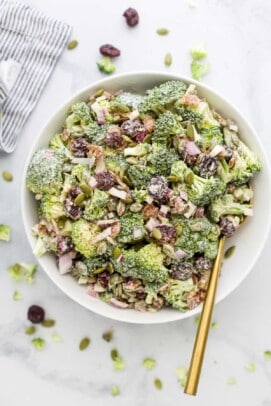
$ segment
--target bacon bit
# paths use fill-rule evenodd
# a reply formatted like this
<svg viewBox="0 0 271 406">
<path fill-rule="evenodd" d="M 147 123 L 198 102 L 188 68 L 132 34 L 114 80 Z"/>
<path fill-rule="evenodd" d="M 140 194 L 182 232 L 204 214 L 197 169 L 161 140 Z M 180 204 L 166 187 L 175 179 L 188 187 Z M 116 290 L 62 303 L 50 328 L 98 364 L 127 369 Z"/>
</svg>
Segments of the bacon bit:
<svg viewBox="0 0 271 406">
<path fill-rule="evenodd" d="M 185 94 L 181 99 L 181 103 L 186 106 L 195 107 L 199 106 L 200 100 L 198 97 L 198 96 L 191 94 Z"/>
<path fill-rule="evenodd" d="M 111 233 L 111 237 L 114 238 L 119 234 L 121 229 L 121 225 L 120 221 L 117 221 L 112 225 L 111 230 L 112 230 Z"/>
<path fill-rule="evenodd" d="M 188 294 L 186 298 L 187 302 L 187 305 L 190 310 L 191 310 L 195 308 L 200 304 L 202 300 L 199 292 L 191 292 L 189 293 Z"/>
<path fill-rule="evenodd" d="M 153 218 L 157 216 L 159 210 L 158 207 L 157 207 L 152 204 L 148 204 L 144 206 L 143 211 L 143 216 L 146 218 Z"/>
<path fill-rule="evenodd" d="M 143 120 L 143 124 L 145 129 L 150 133 L 153 132 L 155 125 L 155 121 L 153 117 L 149 115 L 146 115 Z"/>
<path fill-rule="evenodd" d="M 94 155 L 96 158 L 97 161 L 103 154 L 103 152 L 102 147 L 92 144 L 89 144 L 88 146 L 88 150 L 89 150 L 88 156 L 91 157 Z"/>
<path fill-rule="evenodd" d="M 65 141 L 69 139 L 70 135 L 71 134 L 69 130 L 65 129 L 64 129 L 61 135 L 61 138 Z"/>
</svg>

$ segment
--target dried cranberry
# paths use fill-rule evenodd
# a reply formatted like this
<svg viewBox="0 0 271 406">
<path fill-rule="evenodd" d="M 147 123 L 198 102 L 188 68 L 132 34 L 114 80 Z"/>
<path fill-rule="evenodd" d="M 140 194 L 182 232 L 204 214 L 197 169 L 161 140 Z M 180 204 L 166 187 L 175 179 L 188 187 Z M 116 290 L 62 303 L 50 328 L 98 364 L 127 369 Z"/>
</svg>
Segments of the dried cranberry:
<svg viewBox="0 0 271 406">
<path fill-rule="evenodd" d="M 81 217 L 82 213 L 82 207 L 74 205 L 71 199 L 65 199 L 64 204 L 64 208 L 67 215 L 69 217 L 74 220 L 78 220 Z"/>
<path fill-rule="evenodd" d="M 168 183 L 165 177 L 159 176 L 152 178 L 148 185 L 148 191 L 151 196 L 158 202 L 162 204 L 166 204 L 168 202 L 169 198 L 168 187 Z"/>
<path fill-rule="evenodd" d="M 123 15 L 126 19 L 126 22 L 128 26 L 133 27 L 138 24 L 139 20 L 139 16 L 137 11 L 133 8 L 128 8 L 123 14 Z"/>
<path fill-rule="evenodd" d="M 136 292 L 136 298 L 140 300 L 144 300 L 147 294 L 143 291 L 145 290 L 140 291 Z"/>
<path fill-rule="evenodd" d="M 199 155 L 192 155 L 188 154 L 186 148 L 184 148 L 184 149 L 180 151 L 180 155 L 182 160 L 189 166 L 194 166 L 197 160 L 198 156 Z"/>
<path fill-rule="evenodd" d="M 95 175 L 95 178 L 97 182 L 97 187 L 102 190 L 106 191 L 110 189 L 115 183 L 115 179 L 111 173 L 107 172 L 102 172 Z"/>
<path fill-rule="evenodd" d="M 177 263 L 172 265 L 171 270 L 172 274 L 172 278 L 184 281 L 188 279 L 192 276 L 193 272 L 193 267 L 191 263 L 185 262 L 177 262 Z"/>
<path fill-rule="evenodd" d="M 201 158 L 199 166 L 200 172 L 200 176 L 202 176 L 204 178 L 208 178 L 216 173 L 218 166 L 218 159 L 205 154 L 203 154 Z"/>
<path fill-rule="evenodd" d="M 143 142 L 143 141 L 147 134 L 147 130 L 144 129 L 142 132 L 138 133 L 135 137 L 136 142 L 140 143 Z"/>
<path fill-rule="evenodd" d="M 161 234 L 161 237 L 156 239 L 157 240 L 161 243 L 174 243 L 177 235 L 175 227 L 171 226 L 172 225 L 161 224 L 163 225 L 159 225 L 154 228 L 155 230 L 159 230 Z"/>
<path fill-rule="evenodd" d="M 220 220 L 219 225 L 221 230 L 221 234 L 227 236 L 225 237 L 230 237 L 233 235 L 237 228 L 235 223 L 232 218 L 228 217 L 222 217 Z"/>
<path fill-rule="evenodd" d="M 124 146 L 125 144 L 125 142 L 123 138 L 120 133 L 116 132 L 110 132 L 112 133 L 107 133 L 104 139 L 104 143 L 109 147 L 112 148 L 119 148 Z"/>
<path fill-rule="evenodd" d="M 64 236 L 59 236 L 57 239 L 57 250 L 56 252 L 58 256 L 60 256 L 72 250 L 73 246 L 72 240 L 71 237 L 67 236 L 63 237 Z"/>
<path fill-rule="evenodd" d="M 132 138 L 136 138 L 138 135 L 143 133 L 146 134 L 146 131 L 142 123 L 138 120 L 127 120 L 123 122 L 121 126 L 121 132 L 126 135 Z"/>
<path fill-rule="evenodd" d="M 212 268 L 212 261 L 208 258 L 202 256 L 198 258 L 197 258 L 195 262 L 195 268 L 198 270 L 208 270 Z"/>
<path fill-rule="evenodd" d="M 100 53 L 105 56 L 114 57 L 116 57 L 120 55 L 120 50 L 113 46 L 114 45 L 109 44 L 105 44 L 100 47 Z"/>
<path fill-rule="evenodd" d="M 110 278 L 110 273 L 105 271 L 102 271 L 104 272 L 99 273 L 97 277 L 97 281 L 99 282 L 102 287 L 106 288 L 108 285 Z"/>
<path fill-rule="evenodd" d="M 69 192 L 70 196 L 74 199 L 81 193 L 81 190 L 79 186 L 75 186 L 71 187 L 71 188 Z"/>
<path fill-rule="evenodd" d="M 72 152 L 75 157 L 87 157 L 88 150 L 89 152 L 88 145 L 89 145 L 86 139 L 82 137 L 78 137 L 80 138 L 73 139 L 71 142 L 71 148 Z"/>
<path fill-rule="evenodd" d="M 45 313 L 43 308 L 37 305 L 33 305 L 29 307 L 27 315 L 29 321 L 30 321 L 35 324 L 37 324 L 43 322 L 45 317 Z"/>
</svg>

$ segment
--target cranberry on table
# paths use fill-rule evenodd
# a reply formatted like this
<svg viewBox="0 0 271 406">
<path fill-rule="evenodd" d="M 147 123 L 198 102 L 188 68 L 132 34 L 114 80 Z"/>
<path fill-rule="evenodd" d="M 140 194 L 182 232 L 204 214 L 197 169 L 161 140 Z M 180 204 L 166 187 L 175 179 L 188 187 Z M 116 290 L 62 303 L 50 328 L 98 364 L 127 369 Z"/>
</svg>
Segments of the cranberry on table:
<svg viewBox="0 0 271 406">
<path fill-rule="evenodd" d="M 128 26 L 133 27 L 138 24 L 139 20 L 139 16 L 137 11 L 133 8 L 128 8 L 123 14 L 123 15 L 126 19 L 126 22 Z"/>
<path fill-rule="evenodd" d="M 105 44 L 100 47 L 100 53 L 105 56 L 114 57 L 116 57 L 120 55 L 120 50 L 113 46 L 114 45 L 109 44 Z"/>
<path fill-rule="evenodd" d="M 29 307 L 27 315 L 28 320 L 35 324 L 42 323 L 44 320 L 45 316 L 45 312 L 43 308 L 37 305 L 33 305 Z"/>
</svg>

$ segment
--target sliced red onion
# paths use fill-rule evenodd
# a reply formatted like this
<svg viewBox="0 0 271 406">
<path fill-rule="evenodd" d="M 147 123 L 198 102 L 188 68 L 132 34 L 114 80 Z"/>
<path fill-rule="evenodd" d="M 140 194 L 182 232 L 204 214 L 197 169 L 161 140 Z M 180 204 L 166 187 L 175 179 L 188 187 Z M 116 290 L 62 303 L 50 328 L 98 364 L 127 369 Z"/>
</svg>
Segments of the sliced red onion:
<svg viewBox="0 0 271 406">
<path fill-rule="evenodd" d="M 237 124 L 236 124 L 233 122 L 231 122 L 228 126 L 229 129 L 234 132 L 238 132 L 238 128 Z"/>
<path fill-rule="evenodd" d="M 97 122 L 100 126 L 101 125 L 105 124 L 105 115 L 107 114 L 107 110 L 103 107 L 100 107 L 100 106 L 98 102 L 94 102 L 91 106 L 92 110 L 96 113 L 97 118 Z"/>
<path fill-rule="evenodd" d="M 186 145 L 186 150 L 188 154 L 193 156 L 194 155 L 200 154 L 201 152 L 200 150 L 193 141 L 188 141 Z"/>
<path fill-rule="evenodd" d="M 160 223 L 157 219 L 152 218 L 151 217 L 145 225 L 145 227 L 148 231 L 152 231 L 153 228 L 161 224 Z"/>
<path fill-rule="evenodd" d="M 195 215 L 195 217 L 203 217 L 204 215 L 204 208 L 203 207 L 201 208 L 197 208 Z"/>
<path fill-rule="evenodd" d="M 89 284 L 87 287 L 87 292 L 91 297 L 98 298 L 99 296 L 99 294 L 94 290 L 94 286 L 93 284 Z"/>
<path fill-rule="evenodd" d="M 76 256 L 76 252 L 75 251 L 71 251 L 59 257 L 58 264 L 59 273 L 62 275 L 70 271 L 70 269 L 72 266 L 72 261 L 75 257 Z"/>
<path fill-rule="evenodd" d="M 123 260 L 124 257 L 121 253 L 116 260 L 117 263 L 121 263 Z"/>
<path fill-rule="evenodd" d="M 96 161 L 95 174 L 101 173 L 105 171 L 106 169 L 106 167 L 104 161 L 103 156 L 100 156 Z"/>
<path fill-rule="evenodd" d="M 90 187 L 95 188 L 97 186 L 97 182 L 95 178 L 96 177 L 91 176 L 89 179 L 89 186 L 92 186 Z"/>
<path fill-rule="evenodd" d="M 180 249 L 179 249 L 175 251 L 176 259 L 178 259 L 178 260 L 183 258 L 187 255 L 186 252 Z"/>
<path fill-rule="evenodd" d="M 122 308 L 123 309 L 128 307 L 128 304 L 120 301 L 114 298 L 111 298 L 109 301 L 109 303 L 113 306 L 118 308 Z"/>
<path fill-rule="evenodd" d="M 133 238 L 136 239 L 140 238 L 144 235 L 143 234 L 142 230 L 138 228 L 134 228 L 133 231 Z"/>
<path fill-rule="evenodd" d="M 174 191 L 172 189 L 168 188 L 166 193 L 168 198 L 169 198 L 174 195 Z"/>
<path fill-rule="evenodd" d="M 188 196 L 186 191 L 182 190 L 180 190 L 180 197 L 185 201 L 189 200 L 188 199 Z"/>
</svg>

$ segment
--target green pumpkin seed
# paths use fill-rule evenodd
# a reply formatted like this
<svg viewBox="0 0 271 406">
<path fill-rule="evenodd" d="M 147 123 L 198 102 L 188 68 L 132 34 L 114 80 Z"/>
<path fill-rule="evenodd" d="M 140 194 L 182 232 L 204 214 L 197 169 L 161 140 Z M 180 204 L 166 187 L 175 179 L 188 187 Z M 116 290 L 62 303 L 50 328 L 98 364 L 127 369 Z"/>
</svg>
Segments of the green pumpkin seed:
<svg viewBox="0 0 271 406">
<path fill-rule="evenodd" d="M 108 330 L 102 334 L 102 338 L 107 342 L 110 342 L 113 338 L 113 330 L 112 328 Z"/>
<path fill-rule="evenodd" d="M 104 92 L 104 89 L 100 89 L 98 90 L 94 93 L 94 97 L 96 98 L 102 96 Z"/>
<path fill-rule="evenodd" d="M 192 171 L 185 176 L 185 181 L 188 185 L 192 185 L 194 182 L 194 174 Z"/>
<path fill-rule="evenodd" d="M 43 327 L 47 327 L 49 328 L 54 326 L 55 324 L 55 320 L 50 319 L 46 319 L 41 323 Z"/>
<path fill-rule="evenodd" d="M 72 50 L 76 48 L 78 46 L 78 42 L 77 40 L 73 40 L 69 42 L 67 46 L 68 51 L 69 50 Z"/>
<path fill-rule="evenodd" d="M 36 327 L 34 326 L 28 326 L 30 327 L 26 327 L 24 331 L 26 333 L 24 334 L 30 335 L 34 334 L 36 331 Z"/>
<path fill-rule="evenodd" d="M 158 28 L 156 31 L 157 34 L 163 36 L 167 35 L 167 33 L 168 35 L 170 31 L 166 28 L 162 27 L 163 28 Z"/>
<path fill-rule="evenodd" d="M 162 234 L 160 230 L 156 228 L 153 228 L 152 231 L 152 237 L 156 239 L 156 240 L 160 240 L 162 238 Z"/>
<path fill-rule="evenodd" d="M 75 205 L 79 205 L 83 202 L 85 198 L 85 194 L 83 192 L 81 193 L 75 198 L 74 203 Z"/>
<path fill-rule="evenodd" d="M 162 388 L 162 381 L 160 379 L 156 378 L 154 380 L 154 386 L 159 390 L 163 389 Z"/>
<path fill-rule="evenodd" d="M 164 58 L 164 63 L 166 67 L 170 67 L 172 63 L 172 57 L 171 53 L 167 53 Z"/>
<path fill-rule="evenodd" d="M 88 196 L 92 196 L 93 192 L 90 186 L 85 183 L 79 185 L 80 187 L 80 188 L 84 194 Z"/>
<path fill-rule="evenodd" d="M 2 174 L 3 179 L 7 182 L 11 182 L 13 179 L 13 175 L 8 171 L 3 171 Z"/>
<path fill-rule="evenodd" d="M 236 246 L 232 246 L 230 247 L 225 251 L 224 258 L 226 259 L 230 257 L 231 257 L 234 252 L 236 248 Z"/>
<path fill-rule="evenodd" d="M 119 355 L 118 354 L 118 350 L 114 348 L 114 349 L 111 350 L 111 358 L 113 361 L 117 359 Z"/>
<path fill-rule="evenodd" d="M 195 138 L 196 132 L 195 128 L 192 124 L 188 124 L 187 127 L 187 129 L 186 134 L 189 139 L 194 140 Z"/>
<path fill-rule="evenodd" d="M 82 351 L 86 349 L 89 345 L 90 343 L 90 339 L 87 337 L 83 338 L 80 342 L 79 347 L 79 349 Z"/>
</svg>

